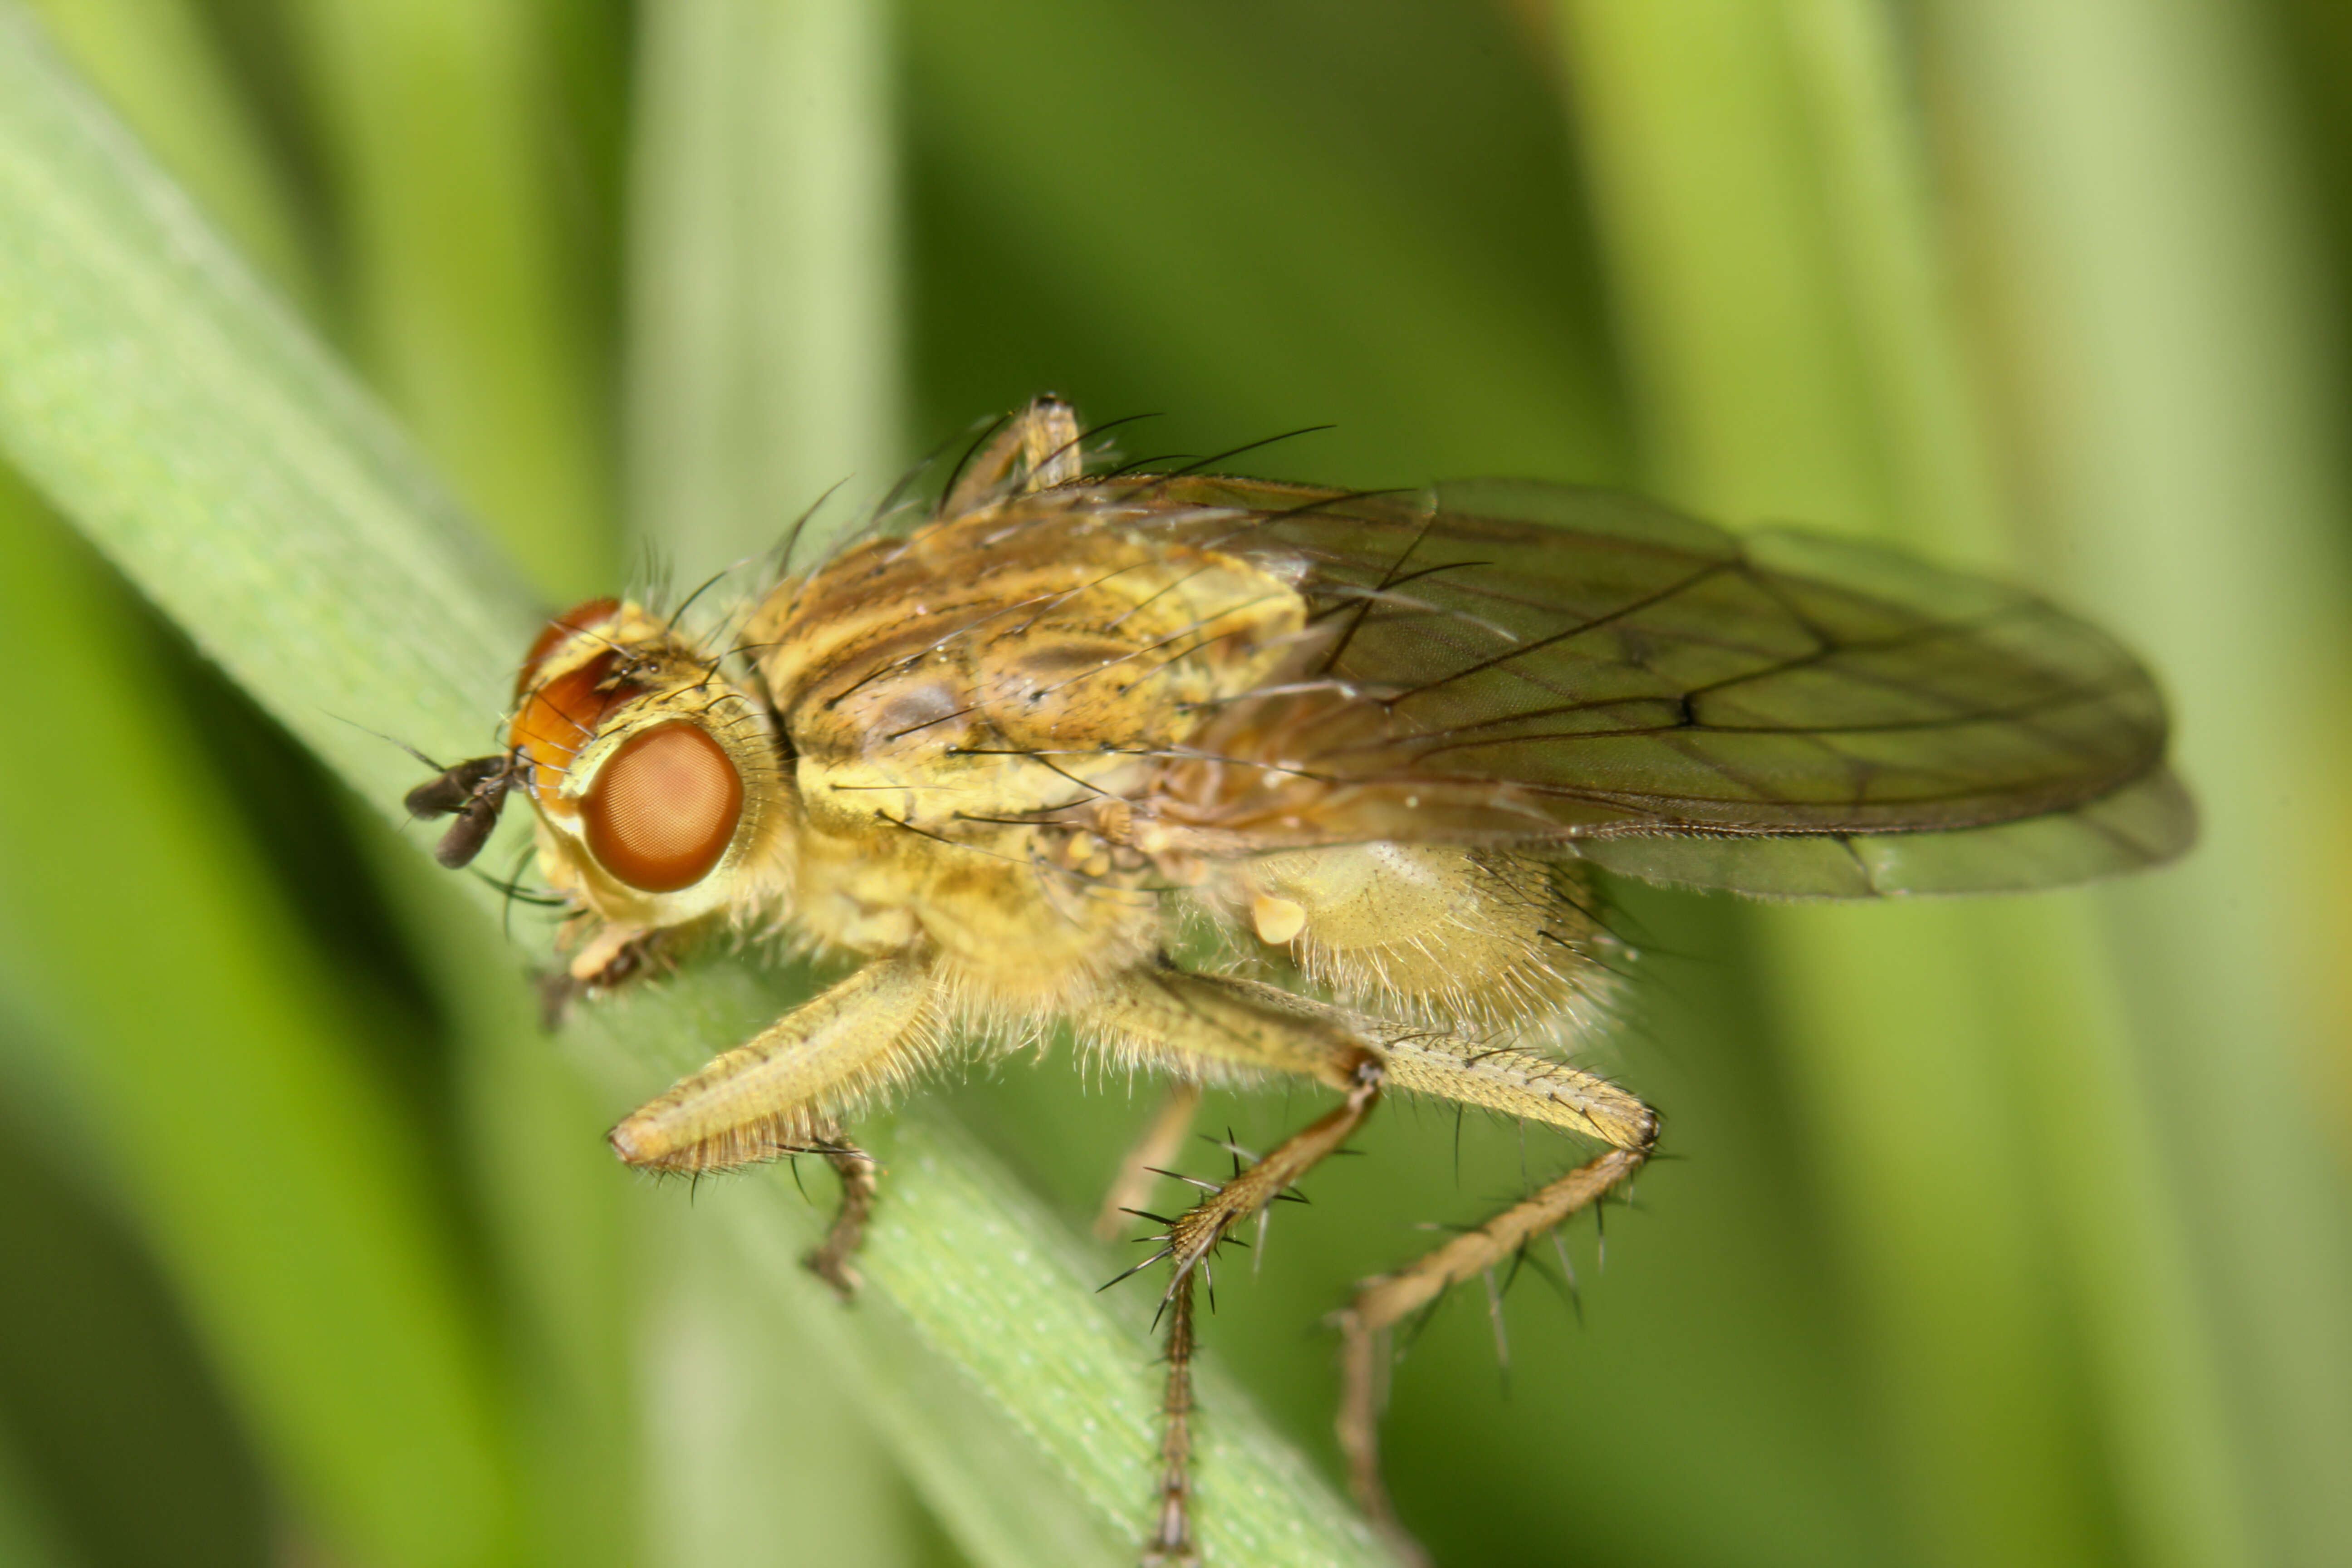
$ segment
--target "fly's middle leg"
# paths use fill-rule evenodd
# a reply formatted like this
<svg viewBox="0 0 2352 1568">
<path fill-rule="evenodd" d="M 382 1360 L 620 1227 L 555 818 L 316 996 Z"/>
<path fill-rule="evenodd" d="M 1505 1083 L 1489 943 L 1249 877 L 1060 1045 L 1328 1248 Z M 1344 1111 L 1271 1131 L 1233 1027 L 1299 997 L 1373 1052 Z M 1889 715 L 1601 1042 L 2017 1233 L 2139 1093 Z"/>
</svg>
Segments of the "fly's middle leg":
<svg viewBox="0 0 2352 1568">
<path fill-rule="evenodd" d="M 1139 1064 L 1158 1062 L 1192 1078 L 1225 1066 L 1308 1076 L 1345 1091 L 1341 1103 L 1222 1184 L 1194 1184 L 1207 1190 L 1202 1200 L 1169 1223 L 1159 1251 L 1130 1273 L 1167 1259 L 1174 1271 L 1160 1310 L 1167 1328 L 1167 1380 L 1162 1409 L 1161 1478 L 1157 1510 L 1142 1560 L 1152 1566 L 1191 1563 L 1198 1557 L 1191 1522 L 1193 1324 L 1196 1282 L 1213 1291 L 1210 1255 L 1234 1228 L 1257 1215 L 1345 1142 L 1370 1112 L 1386 1080 L 1382 1056 L 1351 1016 L 1255 983 L 1162 969 L 1138 976 L 1103 997 L 1083 1022 Z"/>
<path fill-rule="evenodd" d="M 1162 1304 L 1167 1324 L 1167 1384 L 1163 1401 L 1162 1473 L 1159 1512 L 1142 1560 L 1148 1565 L 1189 1563 L 1195 1558 L 1189 1515 L 1195 1273 L 1214 1297 L 1209 1255 L 1234 1226 L 1252 1217 L 1345 1142 L 1364 1121 L 1379 1096 L 1382 1072 L 1369 1050 L 1359 1068 L 1357 1084 L 1343 1103 L 1287 1140 L 1174 1219 L 1153 1262 L 1163 1257 L 1173 1263 L 1174 1274 Z"/>
</svg>

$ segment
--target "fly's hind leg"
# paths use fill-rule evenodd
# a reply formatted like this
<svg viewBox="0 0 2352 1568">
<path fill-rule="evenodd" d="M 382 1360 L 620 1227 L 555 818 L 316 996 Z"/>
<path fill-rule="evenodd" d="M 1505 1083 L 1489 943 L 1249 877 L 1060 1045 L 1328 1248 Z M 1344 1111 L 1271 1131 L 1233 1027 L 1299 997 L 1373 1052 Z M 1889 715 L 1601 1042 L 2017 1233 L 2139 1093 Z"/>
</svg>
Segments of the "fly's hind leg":
<svg viewBox="0 0 2352 1568">
<path fill-rule="evenodd" d="M 1474 1229 L 1460 1235 L 1395 1272 L 1366 1281 L 1335 1321 L 1342 1334 L 1342 1394 L 1336 1425 L 1354 1492 L 1361 1505 L 1410 1563 L 1427 1560 L 1394 1515 L 1381 1472 L 1377 1434 L 1391 1329 L 1454 1286 L 1480 1277 L 1632 1179 L 1655 1147 L 1657 1114 L 1633 1096 L 1596 1076 L 1543 1058 L 1510 1050 L 1473 1050 L 1453 1043 L 1419 1040 L 1391 1045 L 1391 1083 L 1419 1092 L 1557 1125 L 1610 1144 L 1607 1150 Z"/>
<path fill-rule="evenodd" d="M 1345 1142 L 1370 1114 L 1387 1076 L 1381 1048 L 1372 1043 L 1371 1022 L 1254 982 L 1192 974 L 1164 967 L 1135 974 L 1106 994 L 1081 1021 L 1088 1030 L 1107 1038 L 1113 1050 L 1142 1064 L 1161 1063 L 1192 1076 L 1216 1065 L 1308 1077 L 1345 1093 L 1342 1102 L 1170 1222 L 1160 1250 L 1130 1274 L 1164 1259 L 1173 1263 L 1173 1276 L 1161 1306 L 1168 1331 L 1159 1507 L 1142 1560 L 1150 1565 L 1192 1563 L 1197 1557 L 1190 1522 L 1192 1379 L 1195 1271 L 1213 1289 L 1210 1256 L 1234 1228 L 1254 1216 Z"/>
</svg>

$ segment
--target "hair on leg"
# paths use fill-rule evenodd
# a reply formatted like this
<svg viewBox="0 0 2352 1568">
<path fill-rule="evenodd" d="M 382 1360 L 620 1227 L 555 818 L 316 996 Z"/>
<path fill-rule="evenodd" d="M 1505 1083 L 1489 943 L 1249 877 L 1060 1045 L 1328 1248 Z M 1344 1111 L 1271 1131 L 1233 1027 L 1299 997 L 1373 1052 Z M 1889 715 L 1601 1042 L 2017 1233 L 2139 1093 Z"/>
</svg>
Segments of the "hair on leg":
<svg viewBox="0 0 2352 1568">
<path fill-rule="evenodd" d="M 1382 1058 L 1370 1033 L 1372 1022 L 1255 982 L 1160 968 L 1138 973 L 1106 992 L 1081 1022 L 1130 1060 L 1159 1063 L 1194 1074 L 1219 1066 L 1304 1075 L 1345 1090 L 1342 1102 L 1224 1182 L 1169 1224 L 1159 1250 L 1129 1274 L 1168 1259 L 1173 1274 L 1161 1306 L 1167 1327 L 1168 1384 L 1163 1405 L 1162 1476 L 1158 1519 L 1143 1556 L 1148 1565 L 1192 1562 L 1195 1553 L 1190 1521 L 1192 1382 L 1195 1271 L 1213 1292 L 1209 1256 L 1234 1227 L 1252 1218 L 1344 1142 L 1370 1114 L 1384 1082 Z"/>
</svg>

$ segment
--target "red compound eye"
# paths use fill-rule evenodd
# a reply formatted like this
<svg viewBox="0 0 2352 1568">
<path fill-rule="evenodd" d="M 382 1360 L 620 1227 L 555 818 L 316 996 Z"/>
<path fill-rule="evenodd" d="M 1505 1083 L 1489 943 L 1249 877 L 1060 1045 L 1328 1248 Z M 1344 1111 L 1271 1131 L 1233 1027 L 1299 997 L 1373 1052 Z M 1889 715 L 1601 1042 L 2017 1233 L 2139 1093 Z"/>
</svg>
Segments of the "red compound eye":
<svg viewBox="0 0 2352 1568">
<path fill-rule="evenodd" d="M 722 748 L 704 731 L 689 722 L 673 721 L 655 727 L 625 742 L 600 771 L 583 803 L 586 842 L 604 869 L 631 887 L 648 892 L 670 892 L 690 886 L 709 873 L 732 841 L 745 794 L 741 779 Z"/>
</svg>

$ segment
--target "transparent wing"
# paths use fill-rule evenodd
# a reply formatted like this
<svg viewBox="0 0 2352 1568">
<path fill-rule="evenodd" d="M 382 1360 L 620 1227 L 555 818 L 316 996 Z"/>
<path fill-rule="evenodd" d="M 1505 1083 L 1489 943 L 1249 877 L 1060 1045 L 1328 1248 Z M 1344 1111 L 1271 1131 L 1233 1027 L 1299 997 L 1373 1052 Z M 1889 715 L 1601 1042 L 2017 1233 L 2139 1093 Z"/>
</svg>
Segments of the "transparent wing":
<svg viewBox="0 0 2352 1568">
<path fill-rule="evenodd" d="M 1764 837 L 1634 837 L 1580 841 L 1582 856 L 1611 870 L 1649 880 L 1774 897 L 1865 898 L 1901 894 L 1998 892 L 2068 885 L 2163 864 L 2186 849 L 2195 835 L 2194 807 L 2170 771 L 2160 767 L 2140 780 L 2082 805 L 1990 826 L 1955 830 Z"/>
<path fill-rule="evenodd" d="M 1148 525 L 1259 561 L 1297 579 L 1313 607 L 1314 629 L 1287 679 L 1219 712 L 1202 731 L 1200 804 L 1225 827 L 1267 843 L 1558 837 L 1609 868 L 1644 878 L 1766 894 L 1842 897 L 2029 888 L 2084 879 L 2170 859 L 2194 838 L 2194 812 L 2163 764 L 2168 724 L 2147 670 L 2106 636 L 2032 595 L 1853 542 L 1780 530 L 1737 535 L 1631 495 L 1511 481 L 1469 481 L 1408 497 L 1364 496 L 1247 481 L 1188 478 L 1136 481 L 1095 491 L 1106 500 L 1147 502 Z"/>
</svg>

